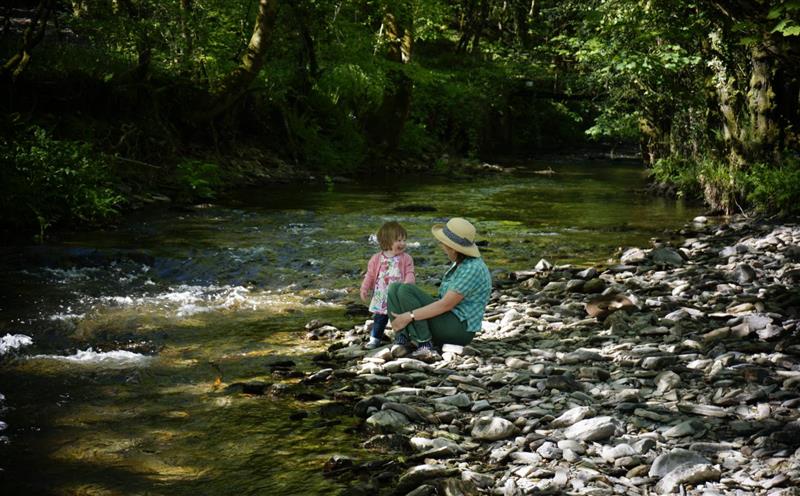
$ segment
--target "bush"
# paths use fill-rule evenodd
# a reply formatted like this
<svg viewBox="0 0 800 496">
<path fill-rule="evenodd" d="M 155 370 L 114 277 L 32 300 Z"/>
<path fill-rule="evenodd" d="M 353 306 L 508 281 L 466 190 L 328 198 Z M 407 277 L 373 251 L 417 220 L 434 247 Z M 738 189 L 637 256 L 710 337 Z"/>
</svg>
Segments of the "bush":
<svg viewBox="0 0 800 496">
<path fill-rule="evenodd" d="M 190 199 L 214 199 L 216 191 L 222 183 L 222 180 L 219 167 L 215 164 L 193 159 L 184 159 L 177 167 L 177 173 L 181 188 Z"/>
<path fill-rule="evenodd" d="M 113 176 L 104 157 L 93 151 L 90 145 L 76 141 L 56 140 L 42 128 L 33 125 L 10 139 L 0 139 L 0 160 L 3 164 L 0 174 L 0 201 L 2 205 L 0 221 L 4 226 L 23 228 L 38 227 L 39 237 L 43 238 L 46 228 L 60 222 L 93 223 L 113 216 L 122 200 L 112 186 Z"/>
<path fill-rule="evenodd" d="M 774 213 L 793 214 L 800 213 L 800 159 L 796 157 L 790 157 L 780 166 L 769 166 L 765 164 L 758 164 L 750 168 L 745 175 L 746 186 L 748 191 L 747 198 L 758 210 L 767 213 Z"/>
<path fill-rule="evenodd" d="M 730 165 L 723 161 L 708 157 L 696 160 L 673 156 L 657 160 L 652 170 L 652 175 L 661 186 L 670 186 L 676 188 L 678 196 L 693 198 L 703 198 L 711 209 L 731 213 L 738 204 L 738 201 L 744 197 L 745 185 L 744 178 L 741 172 L 732 169 Z"/>
<path fill-rule="evenodd" d="M 676 188 L 678 196 L 685 197 L 700 197 L 699 167 L 698 163 L 684 158 L 674 157 L 668 157 L 657 160 L 650 173 L 661 187 L 667 186 Z"/>
</svg>

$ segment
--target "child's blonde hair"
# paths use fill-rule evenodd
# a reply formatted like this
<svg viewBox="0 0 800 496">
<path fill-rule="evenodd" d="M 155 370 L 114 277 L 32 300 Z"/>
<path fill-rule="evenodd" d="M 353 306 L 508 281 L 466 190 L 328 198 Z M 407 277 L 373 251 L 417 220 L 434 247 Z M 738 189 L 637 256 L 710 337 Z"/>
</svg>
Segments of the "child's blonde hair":
<svg viewBox="0 0 800 496">
<path fill-rule="evenodd" d="M 381 250 L 391 250 L 393 243 L 398 240 L 407 238 L 407 232 L 397 221 L 390 221 L 383 224 L 377 232 L 377 237 Z"/>
</svg>

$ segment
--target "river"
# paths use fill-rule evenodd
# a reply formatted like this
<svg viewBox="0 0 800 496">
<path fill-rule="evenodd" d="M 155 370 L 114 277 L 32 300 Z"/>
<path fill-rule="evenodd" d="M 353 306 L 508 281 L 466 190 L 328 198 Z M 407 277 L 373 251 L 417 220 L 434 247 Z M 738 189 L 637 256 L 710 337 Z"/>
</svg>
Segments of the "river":
<svg viewBox="0 0 800 496">
<path fill-rule="evenodd" d="M 336 399 L 315 396 L 324 390 L 303 383 L 278 362 L 292 361 L 300 372 L 315 371 L 312 358 L 325 349 L 326 342 L 305 340 L 304 323 L 316 318 L 345 329 L 364 323 L 364 317 L 345 316 L 345 305 L 358 300 L 357 287 L 368 258 L 376 249 L 369 236 L 386 220 L 399 220 L 409 232 L 408 252 L 415 258 L 418 282 L 431 290 L 447 265 L 430 235 L 430 224 L 460 215 L 476 223 L 484 256 L 497 279 L 514 270 L 532 268 L 542 257 L 555 264 L 593 265 L 606 263 L 621 246 L 644 246 L 700 213 L 696 207 L 644 194 L 645 176 L 640 164 L 594 161 L 582 163 L 532 163 L 509 172 L 468 179 L 420 176 L 359 183 L 319 183 L 239 191 L 216 203 L 178 209 L 161 206 L 127 216 L 117 228 L 75 233 L 41 246 L 3 246 L 0 297 L 0 494 L 113 495 L 188 495 L 203 494 L 276 495 L 341 494 L 347 483 L 324 477 L 322 466 L 335 453 L 369 460 L 357 419 L 324 414 L 338 406 Z M 243 382 L 273 384 L 280 394 L 249 395 L 232 385 Z"/>
</svg>

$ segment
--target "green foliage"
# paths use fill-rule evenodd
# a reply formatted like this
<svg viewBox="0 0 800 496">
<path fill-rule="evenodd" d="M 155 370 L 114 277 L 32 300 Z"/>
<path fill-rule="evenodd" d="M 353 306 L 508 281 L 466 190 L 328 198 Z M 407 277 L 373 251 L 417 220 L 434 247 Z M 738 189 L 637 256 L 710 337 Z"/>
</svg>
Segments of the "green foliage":
<svg viewBox="0 0 800 496">
<path fill-rule="evenodd" d="M 360 167 L 363 162 L 367 152 L 366 140 L 356 127 L 354 121 L 334 112 L 301 112 L 287 107 L 284 112 L 287 127 L 292 141 L 290 145 L 296 154 L 299 161 L 313 169 L 325 172 L 338 173 L 352 171 Z"/>
<path fill-rule="evenodd" d="M 344 63 L 333 67 L 324 73 L 317 83 L 317 89 L 343 112 L 354 117 L 361 116 L 378 107 L 381 102 L 386 82 L 385 75 L 374 66 L 369 67 L 370 71 L 358 65 L 349 63 Z"/>
<path fill-rule="evenodd" d="M 700 186 L 699 182 L 700 168 L 698 162 L 675 156 L 670 156 L 657 161 L 650 171 L 652 176 L 659 185 L 667 187 L 674 187 L 678 195 L 682 197 L 698 197 L 700 193 Z"/>
<path fill-rule="evenodd" d="M 763 212 L 778 212 L 786 214 L 800 214 L 800 158 L 791 155 L 781 166 L 772 166 L 761 163 L 750 168 L 745 175 L 745 180 L 748 191 L 747 198 L 757 209 Z"/>
<path fill-rule="evenodd" d="M 193 200 L 200 199 L 212 199 L 216 197 L 216 192 L 222 183 L 222 175 L 219 166 L 216 164 L 194 159 L 184 159 L 177 166 L 177 176 L 182 190 L 187 197 Z"/>
<path fill-rule="evenodd" d="M 701 198 L 714 210 L 730 213 L 737 208 L 742 208 L 739 202 L 744 196 L 746 186 L 744 175 L 739 171 L 732 169 L 728 163 L 718 159 L 707 157 L 697 160 L 674 156 L 657 160 L 651 174 L 660 185 L 674 187 L 678 195 L 693 198 Z"/>
<path fill-rule="evenodd" d="M 412 120 L 406 123 L 401 138 L 399 145 L 399 151 L 404 155 L 418 157 L 436 148 L 437 142 L 426 128 L 424 124 Z"/>
<path fill-rule="evenodd" d="M 698 180 L 703 192 L 704 201 L 713 209 L 729 214 L 743 207 L 739 203 L 740 199 L 744 197 L 744 189 L 745 185 L 744 178 L 741 172 L 735 169 L 727 162 L 714 159 L 706 159 L 700 162 L 698 172 Z"/>
<path fill-rule="evenodd" d="M 12 139 L 0 139 L 0 161 L 4 164 L 0 172 L 0 202 L 2 206 L 0 216 L 2 224 L 23 227 L 38 226 L 40 239 L 48 227 L 62 221 L 90 223 L 104 220 L 116 214 L 122 198 L 112 187 L 113 176 L 106 158 L 92 150 L 91 145 L 75 141 L 57 140 L 40 127 L 34 126 L 17 133 Z"/>
</svg>

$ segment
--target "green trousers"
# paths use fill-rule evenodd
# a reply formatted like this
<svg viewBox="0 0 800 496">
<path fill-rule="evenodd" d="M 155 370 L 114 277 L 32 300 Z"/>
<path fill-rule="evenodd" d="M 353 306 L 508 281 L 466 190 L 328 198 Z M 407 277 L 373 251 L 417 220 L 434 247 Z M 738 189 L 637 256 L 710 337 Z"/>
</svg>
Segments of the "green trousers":
<svg viewBox="0 0 800 496">
<path fill-rule="evenodd" d="M 400 332 L 413 342 L 418 343 L 431 341 L 438 346 L 445 344 L 465 345 L 471 342 L 475 334 L 466 330 L 466 322 L 459 319 L 451 310 L 433 318 L 422 320 L 415 320 Z M 388 287 L 388 307 L 390 318 L 393 312 L 398 314 L 417 309 L 437 300 L 413 284 L 393 283 Z"/>
</svg>

